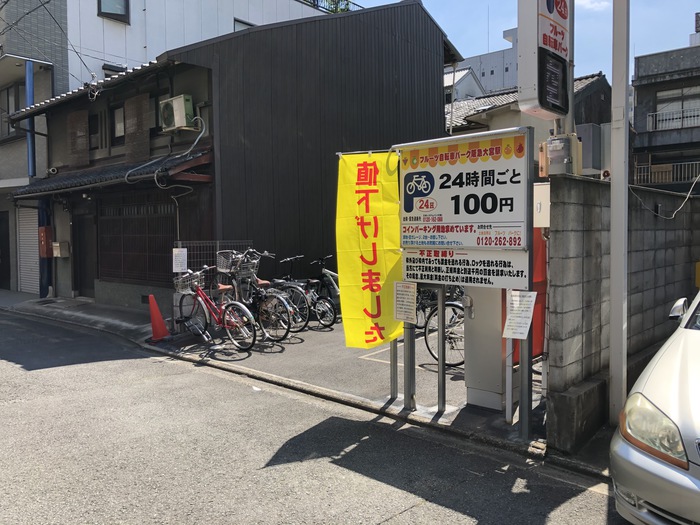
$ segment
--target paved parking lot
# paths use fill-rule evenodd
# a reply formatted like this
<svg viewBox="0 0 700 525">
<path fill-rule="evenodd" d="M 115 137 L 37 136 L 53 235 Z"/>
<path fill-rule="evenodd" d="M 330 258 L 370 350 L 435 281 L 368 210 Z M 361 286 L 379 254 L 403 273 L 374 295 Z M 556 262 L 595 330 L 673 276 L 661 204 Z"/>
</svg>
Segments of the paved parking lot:
<svg viewBox="0 0 700 525">
<path fill-rule="evenodd" d="M 236 364 L 257 371 L 278 376 L 323 388 L 334 390 L 380 403 L 386 402 L 390 396 L 390 358 L 389 345 L 369 350 L 346 348 L 342 322 L 328 329 L 320 327 L 317 323 L 311 322 L 308 329 L 292 335 L 281 343 L 259 342 L 249 351 L 236 350 L 235 346 L 227 340 L 223 332 L 212 332 L 215 344 L 205 343 L 188 334 L 177 336 L 174 348 L 182 354 L 201 357 L 215 362 Z M 422 336 L 418 330 L 416 344 L 416 403 L 422 407 L 435 408 L 438 402 L 438 386 L 437 363 L 427 351 Z M 447 412 L 453 412 L 466 404 L 466 391 L 463 368 L 448 368 L 446 374 L 446 396 Z M 403 341 L 398 342 L 398 374 L 399 394 L 403 395 Z"/>
</svg>

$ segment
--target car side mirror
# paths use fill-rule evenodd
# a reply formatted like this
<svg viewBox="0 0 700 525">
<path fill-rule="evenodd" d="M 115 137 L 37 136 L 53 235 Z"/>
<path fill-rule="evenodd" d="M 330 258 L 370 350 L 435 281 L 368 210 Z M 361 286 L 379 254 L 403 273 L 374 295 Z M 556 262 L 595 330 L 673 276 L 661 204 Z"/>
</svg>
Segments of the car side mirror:
<svg viewBox="0 0 700 525">
<path fill-rule="evenodd" d="M 682 298 L 677 300 L 671 309 L 669 315 L 669 320 L 674 320 L 680 322 L 683 317 L 688 309 L 688 303 L 687 298 Z"/>
</svg>

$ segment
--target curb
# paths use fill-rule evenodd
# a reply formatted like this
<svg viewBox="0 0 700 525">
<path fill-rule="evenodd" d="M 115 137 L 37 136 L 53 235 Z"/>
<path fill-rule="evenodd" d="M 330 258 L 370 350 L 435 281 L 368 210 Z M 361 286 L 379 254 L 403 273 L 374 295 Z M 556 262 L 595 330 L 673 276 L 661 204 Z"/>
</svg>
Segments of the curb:
<svg viewBox="0 0 700 525">
<path fill-rule="evenodd" d="M 221 363 L 205 357 L 192 356 L 142 343 L 131 341 L 148 350 L 192 363 L 201 364 L 284 388 L 372 413 L 413 424 L 419 427 L 428 428 L 447 434 L 460 437 L 484 445 L 506 450 L 591 477 L 606 483 L 610 482 L 609 475 L 584 463 L 555 451 L 547 449 L 546 443 L 539 441 L 513 441 L 479 433 L 466 431 L 449 427 L 417 413 L 373 402 L 360 397 L 263 372 L 239 365 Z"/>
<path fill-rule="evenodd" d="M 246 377 L 329 401 L 412 424 L 416 426 L 436 430 L 442 433 L 467 439 L 480 444 L 509 451 L 594 478 L 606 483 L 612 481 L 608 472 L 602 471 L 576 459 L 554 450 L 549 450 L 545 442 L 539 441 L 523 441 L 509 440 L 481 433 L 466 431 L 443 425 L 431 418 L 386 404 L 379 404 L 357 396 L 259 371 L 239 365 L 223 363 L 204 357 L 189 355 L 149 344 L 148 339 L 144 341 L 137 340 L 103 326 L 87 326 L 70 319 L 55 318 L 37 313 L 0 306 L 0 310 L 19 315 L 27 315 L 51 321 L 63 323 L 107 333 L 121 338 L 151 352 L 189 362 L 207 366 Z"/>
</svg>

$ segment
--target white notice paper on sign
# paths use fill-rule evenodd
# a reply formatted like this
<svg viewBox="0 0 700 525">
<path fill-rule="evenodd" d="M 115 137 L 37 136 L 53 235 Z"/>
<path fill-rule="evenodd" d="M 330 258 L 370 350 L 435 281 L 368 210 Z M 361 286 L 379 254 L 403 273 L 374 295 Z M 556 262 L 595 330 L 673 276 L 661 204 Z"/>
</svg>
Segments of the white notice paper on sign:
<svg viewBox="0 0 700 525">
<path fill-rule="evenodd" d="M 173 272 L 178 273 L 187 272 L 187 248 L 173 248 L 173 259 L 172 257 L 173 265 Z"/>
<path fill-rule="evenodd" d="M 508 297 L 508 315 L 504 327 L 503 338 L 518 339 L 526 339 L 531 325 L 537 293 L 526 291 L 509 290 Z"/>
<path fill-rule="evenodd" d="M 417 283 L 401 281 L 395 281 L 395 313 L 394 318 L 397 320 L 414 324 L 417 324 L 416 309 L 416 305 Z"/>
</svg>

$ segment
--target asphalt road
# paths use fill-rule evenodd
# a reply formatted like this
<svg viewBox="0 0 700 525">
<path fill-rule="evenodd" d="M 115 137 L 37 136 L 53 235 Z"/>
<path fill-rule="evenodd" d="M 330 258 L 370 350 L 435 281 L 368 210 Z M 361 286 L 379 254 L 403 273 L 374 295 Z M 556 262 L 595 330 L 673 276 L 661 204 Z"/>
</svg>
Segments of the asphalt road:
<svg viewBox="0 0 700 525">
<path fill-rule="evenodd" d="M 216 524 L 221 523 L 338 523 L 621 524 L 606 484 L 498 449 L 492 449 L 295 392 L 219 370 L 148 353 L 132 344 L 108 335 L 0 312 L 0 444 L 0 523 L 27 524 L 124 523 Z"/>
</svg>

